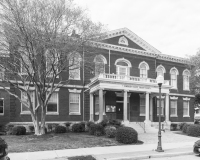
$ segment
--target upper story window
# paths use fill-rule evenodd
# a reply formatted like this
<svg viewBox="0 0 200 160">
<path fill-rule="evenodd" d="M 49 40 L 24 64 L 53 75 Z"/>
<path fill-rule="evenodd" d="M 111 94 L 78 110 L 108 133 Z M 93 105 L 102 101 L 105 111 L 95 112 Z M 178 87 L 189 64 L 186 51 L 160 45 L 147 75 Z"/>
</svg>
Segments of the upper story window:
<svg viewBox="0 0 200 160">
<path fill-rule="evenodd" d="M 58 52 L 54 49 L 50 49 L 52 50 L 47 50 L 46 55 L 46 73 L 47 77 L 53 77 L 54 74 L 55 76 L 58 72 L 59 63 L 58 65 L 59 60 L 59 56 L 60 56 Z"/>
<path fill-rule="evenodd" d="M 149 77 L 148 76 L 149 65 L 144 61 L 139 64 L 140 73 L 140 77 L 145 78 Z"/>
<path fill-rule="evenodd" d="M 0 66 L 0 80 L 4 80 L 5 73 L 5 69 L 4 68 Z"/>
<path fill-rule="evenodd" d="M 131 62 L 123 58 L 119 58 L 121 59 L 117 59 L 115 63 L 116 67 L 116 74 L 123 76 L 127 76 L 128 75 L 129 77 L 130 73 L 130 67 L 132 67 L 131 63 L 129 63 Z"/>
<path fill-rule="evenodd" d="M 26 92 L 21 92 L 21 100 L 28 105 L 29 105 L 29 103 L 28 96 Z M 22 103 L 21 104 L 21 114 L 30 114 L 30 110 Z M 29 93 L 31 101 L 33 107 L 35 107 L 35 95 L 34 91 L 29 91 Z"/>
<path fill-rule="evenodd" d="M 32 74 L 33 71 L 32 66 L 30 59 L 30 57 L 28 56 L 30 56 L 27 52 L 23 51 L 19 51 L 21 52 L 21 61 L 20 59 L 21 63 L 20 61 L 21 65 L 21 69 L 20 70 L 21 74 L 25 75 Z"/>
<path fill-rule="evenodd" d="M 95 76 L 96 76 L 102 73 L 105 73 L 105 64 L 107 64 L 107 62 L 106 58 L 102 55 L 97 55 L 94 60 L 95 64 Z"/>
<path fill-rule="evenodd" d="M 4 115 L 4 98 L 0 98 L 0 115 Z"/>
<path fill-rule="evenodd" d="M 190 71 L 187 69 L 183 71 L 183 90 L 189 90 L 189 83 Z"/>
<path fill-rule="evenodd" d="M 186 97 L 184 98 L 183 99 L 183 117 L 190 117 L 190 112 L 189 114 L 190 107 L 189 106 L 190 102 L 190 98 Z"/>
<path fill-rule="evenodd" d="M 162 76 L 164 77 L 164 73 L 166 73 L 166 71 L 164 67 L 165 66 L 160 65 L 158 67 L 157 65 L 156 72 L 157 72 L 157 76 L 161 75 Z"/>
<path fill-rule="evenodd" d="M 171 77 L 171 85 L 173 89 L 177 89 L 177 75 L 179 74 L 178 70 L 174 67 L 173 68 L 172 67 L 170 71 Z"/>
<path fill-rule="evenodd" d="M 81 57 L 79 53 L 75 52 L 73 53 L 71 53 L 69 57 L 69 79 L 78 80 L 80 80 L 80 67 Z"/>
</svg>

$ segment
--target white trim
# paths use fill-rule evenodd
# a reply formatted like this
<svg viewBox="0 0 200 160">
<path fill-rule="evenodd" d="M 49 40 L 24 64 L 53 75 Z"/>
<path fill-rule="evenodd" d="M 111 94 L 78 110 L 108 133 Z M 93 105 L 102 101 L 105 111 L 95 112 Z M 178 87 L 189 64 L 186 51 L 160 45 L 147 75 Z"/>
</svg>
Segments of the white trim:
<svg viewBox="0 0 200 160">
<path fill-rule="evenodd" d="M 191 97 L 196 97 L 193 95 L 181 94 L 173 93 L 169 93 L 170 96 L 178 96 Z"/>
<path fill-rule="evenodd" d="M 165 96 L 161 96 L 161 99 L 165 99 Z M 155 96 L 158 98 L 159 100 L 159 96 Z"/>
<path fill-rule="evenodd" d="M 148 63 L 144 61 L 140 62 L 138 69 L 139 68 L 140 69 L 142 64 L 145 64 L 146 65 L 146 69 L 149 70 L 150 69 Z"/>
<path fill-rule="evenodd" d="M 69 89 L 67 90 L 71 93 L 79 93 L 80 94 L 82 90 L 73 89 Z"/>
<path fill-rule="evenodd" d="M 4 98 L 0 98 L 1 99 L 3 100 L 3 113 L 0 113 L 0 116 L 4 116 L 5 112 L 5 106 L 4 102 L 5 104 L 4 100 L 5 102 Z"/>
<path fill-rule="evenodd" d="M 179 97 L 171 96 L 170 95 L 170 99 L 175 100 L 179 99 L 177 98 Z"/>
<path fill-rule="evenodd" d="M 22 111 L 23 102 L 22 104 L 20 101 L 21 105 L 21 109 L 20 114 L 23 115 L 30 115 L 32 113 L 29 111 Z M 35 92 L 32 90 L 29 91 L 33 92 L 33 107 L 35 107 Z M 22 91 L 20 92 L 21 94 L 21 101 L 22 99 Z"/>
<path fill-rule="evenodd" d="M 10 89 L 10 87 L 5 87 L 6 89 Z M 4 90 L 3 86 L 2 88 L 1 86 L 0 89 L 3 89 Z"/>
<path fill-rule="evenodd" d="M 190 81 L 189 83 L 190 79 L 189 77 L 191 76 L 191 75 L 189 70 L 187 69 L 185 69 L 182 74 L 183 76 L 183 90 L 186 91 L 190 91 Z M 185 77 L 188 78 L 188 85 L 187 83 L 188 88 L 187 89 L 185 85 L 186 81 L 185 83 Z M 185 73 L 188 72 L 188 74 Z"/>
<path fill-rule="evenodd" d="M 186 75 L 191 76 L 191 74 L 189 70 L 187 69 L 185 69 L 182 74 L 182 75 Z M 188 72 L 190 74 L 185 74 L 185 72 Z"/>
<path fill-rule="evenodd" d="M 164 66 L 160 64 L 160 65 L 157 66 L 156 71 L 156 73 L 158 69 L 161 68 L 163 72 L 163 76 L 165 72 L 166 74 L 166 70 Z"/>
<path fill-rule="evenodd" d="M 120 58 L 116 60 L 115 63 L 116 66 L 120 66 L 122 65 L 117 65 L 117 63 L 121 61 L 127 63 L 129 65 L 125 67 L 131 67 L 132 67 L 131 62 L 128 60 L 124 58 Z M 122 66 L 124 67 L 126 66 Z"/>
<path fill-rule="evenodd" d="M 107 61 L 105 57 L 101 54 L 97 55 L 96 55 L 93 62 L 97 63 L 95 62 L 97 62 L 96 59 L 97 57 L 101 57 L 105 65 L 106 63 L 107 65 Z"/>
<path fill-rule="evenodd" d="M 58 92 L 53 92 L 51 96 L 54 94 L 57 94 L 57 103 L 56 101 L 57 105 L 57 112 L 49 112 L 47 111 L 48 105 L 47 103 L 46 111 L 46 115 L 59 115 L 59 96 Z"/>
<path fill-rule="evenodd" d="M 174 67 L 170 69 L 170 80 L 172 88 L 170 89 L 176 89 L 177 91 L 177 86 L 178 80 L 177 75 L 179 75 L 179 74 L 178 70 Z M 172 85 L 172 70 L 175 70 L 175 75 L 176 79 L 175 86 Z"/>
<path fill-rule="evenodd" d="M 190 103 L 189 102 L 190 98 L 186 98 L 188 97 L 184 98 L 183 99 L 183 105 L 185 101 L 186 102 L 187 102 L 188 105 L 187 106 L 188 111 L 187 115 L 184 115 L 184 111 L 183 113 L 183 117 L 190 117 Z M 184 104 L 183 106 L 183 111 L 184 109 Z"/>
<path fill-rule="evenodd" d="M 184 98 L 183 96 L 183 100 L 186 101 L 190 101 L 190 98 L 186 97 Z"/>
<path fill-rule="evenodd" d="M 81 115 L 81 106 L 80 101 L 81 103 L 80 96 L 81 98 L 80 93 L 75 92 L 70 92 L 69 95 L 69 109 L 70 107 L 70 95 L 71 93 L 74 94 L 78 94 L 79 98 L 79 111 L 77 112 L 70 112 L 70 109 L 69 111 L 69 115 Z"/>
<path fill-rule="evenodd" d="M 128 42 L 127 38 L 124 36 L 123 36 L 119 38 L 118 44 L 120 44 L 128 46 L 129 45 Z"/>
<path fill-rule="evenodd" d="M 172 67 L 170 70 L 170 75 L 172 71 L 172 70 L 176 70 L 176 75 L 179 75 L 179 72 L 177 68 L 176 67 Z"/>
</svg>

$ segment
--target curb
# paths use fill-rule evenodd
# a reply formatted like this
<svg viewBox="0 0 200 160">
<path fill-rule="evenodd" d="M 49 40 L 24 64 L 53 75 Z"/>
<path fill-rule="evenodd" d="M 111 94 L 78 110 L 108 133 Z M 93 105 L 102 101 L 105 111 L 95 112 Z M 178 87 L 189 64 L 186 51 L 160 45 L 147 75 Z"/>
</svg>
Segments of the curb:
<svg viewBox="0 0 200 160">
<path fill-rule="evenodd" d="M 179 156 L 186 155 L 190 155 L 194 154 L 194 153 L 190 151 L 191 152 L 180 152 L 170 153 L 158 154 L 154 154 L 139 156 L 132 156 L 113 158 L 104 158 L 104 160 L 139 160 L 144 159 L 157 158 L 164 157 Z"/>
</svg>

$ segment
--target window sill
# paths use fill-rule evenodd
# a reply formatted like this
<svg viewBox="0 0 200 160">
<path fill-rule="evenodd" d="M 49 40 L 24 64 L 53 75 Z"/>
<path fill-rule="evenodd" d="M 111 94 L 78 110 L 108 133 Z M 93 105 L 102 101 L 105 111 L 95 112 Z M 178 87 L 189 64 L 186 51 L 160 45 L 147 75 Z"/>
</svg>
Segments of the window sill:
<svg viewBox="0 0 200 160">
<path fill-rule="evenodd" d="M 75 79 L 69 78 L 69 80 L 82 80 L 79 78 L 80 79 Z"/>
<path fill-rule="evenodd" d="M 45 114 L 48 115 L 59 115 L 59 113 L 55 112 L 57 113 L 52 112 L 49 112 Z"/>
<path fill-rule="evenodd" d="M 161 117 L 164 117 L 164 115 L 161 115 Z M 159 115 L 156 116 L 159 117 Z"/>
<path fill-rule="evenodd" d="M 185 115 L 182 117 L 191 117 L 189 115 Z"/>
<path fill-rule="evenodd" d="M 81 115 L 81 113 L 69 113 L 69 115 Z"/>
<path fill-rule="evenodd" d="M 28 112 L 22 112 L 19 114 L 24 115 L 30 115 L 32 113 Z"/>
<path fill-rule="evenodd" d="M 183 89 L 183 91 L 191 91 L 188 89 Z"/>
<path fill-rule="evenodd" d="M 99 115 L 99 112 L 96 112 L 95 115 Z"/>
<path fill-rule="evenodd" d="M 4 113 L 0 113 L 0 116 L 4 116 Z"/>
<path fill-rule="evenodd" d="M 147 116 L 145 114 L 141 114 L 138 116 Z"/>
<path fill-rule="evenodd" d="M 171 88 L 171 89 L 175 90 L 179 90 L 176 88 Z"/>
<path fill-rule="evenodd" d="M 170 117 L 179 117 L 176 115 L 170 115 Z"/>
</svg>

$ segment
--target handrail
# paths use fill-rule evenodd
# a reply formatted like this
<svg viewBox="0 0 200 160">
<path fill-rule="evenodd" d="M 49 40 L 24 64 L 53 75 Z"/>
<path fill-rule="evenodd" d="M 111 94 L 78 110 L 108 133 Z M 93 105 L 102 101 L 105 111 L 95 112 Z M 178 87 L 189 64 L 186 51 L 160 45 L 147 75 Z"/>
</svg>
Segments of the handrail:
<svg viewBox="0 0 200 160">
<path fill-rule="evenodd" d="M 145 134 L 146 132 L 145 127 L 145 123 L 144 122 L 140 122 L 136 121 L 136 124 L 139 124 L 144 131 Z"/>
</svg>

